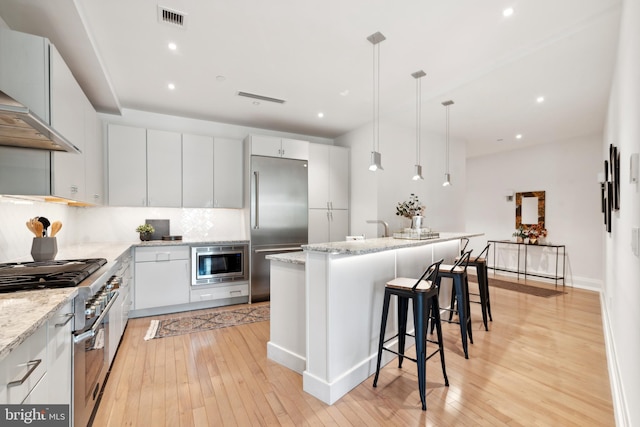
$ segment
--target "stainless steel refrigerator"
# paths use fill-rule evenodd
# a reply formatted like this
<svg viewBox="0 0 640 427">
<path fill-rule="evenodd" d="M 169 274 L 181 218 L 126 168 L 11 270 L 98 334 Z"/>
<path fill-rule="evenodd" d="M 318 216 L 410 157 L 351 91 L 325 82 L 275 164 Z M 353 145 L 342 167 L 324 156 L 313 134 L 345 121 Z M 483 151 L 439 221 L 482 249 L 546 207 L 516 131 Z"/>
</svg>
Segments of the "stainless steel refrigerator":
<svg viewBox="0 0 640 427">
<path fill-rule="evenodd" d="M 268 301 L 270 297 L 270 261 L 265 259 L 266 255 L 301 250 L 301 245 L 306 244 L 308 240 L 308 174 L 307 161 L 271 157 L 251 156 L 251 221 L 251 302 Z"/>
</svg>

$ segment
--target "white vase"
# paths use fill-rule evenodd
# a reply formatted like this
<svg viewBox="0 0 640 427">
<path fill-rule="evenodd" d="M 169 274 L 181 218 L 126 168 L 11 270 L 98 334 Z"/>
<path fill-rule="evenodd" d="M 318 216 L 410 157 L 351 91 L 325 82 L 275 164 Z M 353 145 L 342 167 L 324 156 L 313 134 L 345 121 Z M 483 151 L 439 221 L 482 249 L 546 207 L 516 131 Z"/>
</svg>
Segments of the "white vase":
<svg viewBox="0 0 640 427">
<path fill-rule="evenodd" d="M 423 223 L 424 217 L 419 215 L 417 215 L 412 217 L 412 228 L 415 229 L 420 229 L 423 227 Z"/>
</svg>

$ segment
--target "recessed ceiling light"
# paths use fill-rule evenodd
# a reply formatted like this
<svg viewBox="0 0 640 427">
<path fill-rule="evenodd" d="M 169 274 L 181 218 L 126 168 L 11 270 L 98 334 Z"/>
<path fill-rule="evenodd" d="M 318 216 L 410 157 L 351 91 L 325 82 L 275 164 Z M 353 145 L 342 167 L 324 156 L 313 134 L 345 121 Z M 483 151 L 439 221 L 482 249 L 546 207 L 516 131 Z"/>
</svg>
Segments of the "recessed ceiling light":
<svg viewBox="0 0 640 427">
<path fill-rule="evenodd" d="M 177 47 L 176 43 L 171 42 L 168 44 L 168 48 L 171 50 L 175 51 L 177 48 Z"/>
<path fill-rule="evenodd" d="M 175 84 L 171 83 L 169 83 L 167 87 L 168 87 L 169 90 L 174 90 L 175 88 Z"/>
<path fill-rule="evenodd" d="M 322 118 L 324 117 L 324 113 L 322 112 L 320 112 L 317 114 L 318 118 Z"/>
<path fill-rule="evenodd" d="M 347 89 L 341 92 L 340 93 L 341 96 L 347 96 L 349 94 L 349 90 Z"/>
<path fill-rule="evenodd" d="M 514 137 L 516 137 L 516 139 L 522 139 L 523 135 L 522 137 L 522 134 L 518 134 Z"/>
<path fill-rule="evenodd" d="M 222 75 L 218 75 L 217 74 L 216 79 L 218 82 L 222 82 L 226 80 L 226 77 Z"/>
<path fill-rule="evenodd" d="M 504 9 L 502 13 L 504 17 L 509 17 L 513 15 L 514 11 L 514 9 L 510 7 L 511 8 L 508 8 Z"/>
<path fill-rule="evenodd" d="M 253 101 L 253 105 L 255 106 L 259 106 L 260 104 L 260 102 L 258 101 Z"/>
<path fill-rule="evenodd" d="M 536 102 L 539 103 L 543 103 L 545 99 L 544 96 L 539 96 L 536 98 Z"/>
</svg>

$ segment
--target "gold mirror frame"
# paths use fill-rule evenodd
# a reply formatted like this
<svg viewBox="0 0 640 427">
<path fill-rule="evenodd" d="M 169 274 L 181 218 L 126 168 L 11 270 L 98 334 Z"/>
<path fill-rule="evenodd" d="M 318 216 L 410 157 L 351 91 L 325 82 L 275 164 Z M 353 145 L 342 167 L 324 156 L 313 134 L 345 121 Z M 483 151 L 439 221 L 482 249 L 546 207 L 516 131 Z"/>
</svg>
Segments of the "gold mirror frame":
<svg viewBox="0 0 640 427">
<path fill-rule="evenodd" d="M 534 191 L 532 192 L 520 192 L 516 193 L 516 230 L 521 226 L 529 226 L 534 224 L 522 224 L 522 197 L 538 197 L 538 210 L 537 215 L 538 219 L 538 223 L 541 224 L 542 228 L 545 228 L 545 191 Z"/>
</svg>

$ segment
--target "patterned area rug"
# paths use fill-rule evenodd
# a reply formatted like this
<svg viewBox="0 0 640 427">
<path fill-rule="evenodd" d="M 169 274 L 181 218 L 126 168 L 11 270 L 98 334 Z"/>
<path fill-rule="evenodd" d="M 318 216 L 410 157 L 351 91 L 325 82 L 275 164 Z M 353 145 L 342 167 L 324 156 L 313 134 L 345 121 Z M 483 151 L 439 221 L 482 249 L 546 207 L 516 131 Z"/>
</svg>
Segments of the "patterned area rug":
<svg viewBox="0 0 640 427">
<path fill-rule="evenodd" d="M 500 279 L 489 277 L 489 286 L 491 286 L 513 291 L 524 293 L 535 296 L 548 298 L 549 297 L 565 294 L 566 292 L 560 290 L 544 288 Z M 477 283 L 477 277 L 473 275 L 469 275 L 469 281 Z"/>
<path fill-rule="evenodd" d="M 267 304 L 259 305 L 247 305 L 240 308 L 210 312 L 160 320 L 152 320 L 145 336 L 143 340 L 150 340 L 156 338 L 161 338 L 221 328 L 269 320 L 270 316 L 270 306 Z"/>
</svg>

